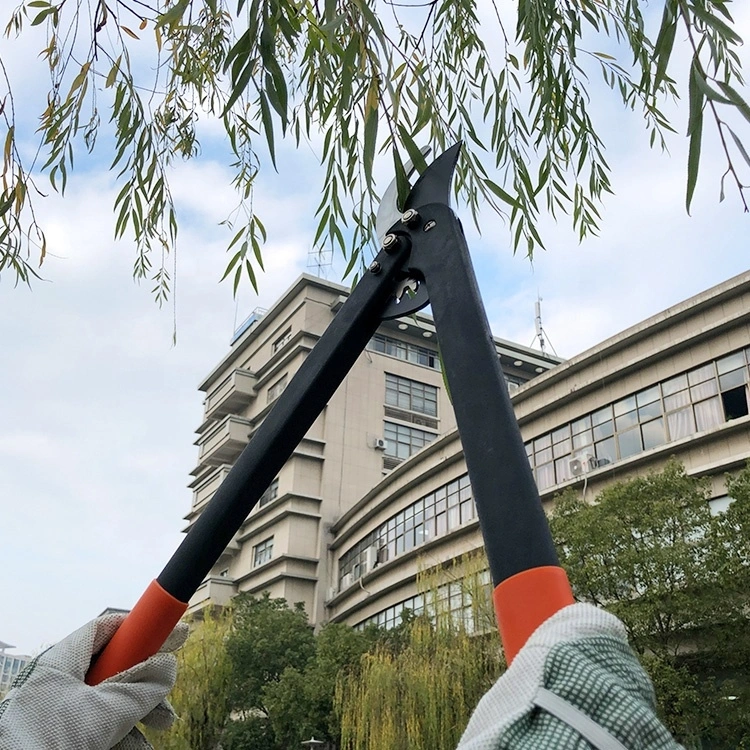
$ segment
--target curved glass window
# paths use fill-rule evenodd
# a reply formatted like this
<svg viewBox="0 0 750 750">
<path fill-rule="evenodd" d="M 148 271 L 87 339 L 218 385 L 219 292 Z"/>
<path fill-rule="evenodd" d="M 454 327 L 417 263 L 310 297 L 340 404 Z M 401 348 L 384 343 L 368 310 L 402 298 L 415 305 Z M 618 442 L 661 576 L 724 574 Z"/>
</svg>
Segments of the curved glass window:
<svg viewBox="0 0 750 750">
<path fill-rule="evenodd" d="M 374 567 L 429 541 L 443 535 L 476 518 L 476 509 L 467 472 L 429 493 L 391 517 L 346 551 L 339 560 L 339 587 L 345 588 Z"/>
<path fill-rule="evenodd" d="M 750 349 L 744 349 L 707 363 L 635 393 L 559 427 L 526 443 L 526 449 L 539 489 L 544 490 L 571 479 L 571 459 L 585 459 L 584 466 L 595 467 L 615 462 L 662 445 L 713 429 L 730 420 L 746 416 L 750 411 L 748 388 L 750 381 Z"/>
</svg>

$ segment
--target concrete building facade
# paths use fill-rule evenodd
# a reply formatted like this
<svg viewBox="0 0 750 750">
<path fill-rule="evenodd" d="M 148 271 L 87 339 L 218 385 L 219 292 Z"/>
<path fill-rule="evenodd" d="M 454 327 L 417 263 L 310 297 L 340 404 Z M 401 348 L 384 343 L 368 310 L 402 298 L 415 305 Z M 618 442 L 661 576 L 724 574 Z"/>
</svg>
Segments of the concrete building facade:
<svg viewBox="0 0 750 750">
<path fill-rule="evenodd" d="M 327 407 L 191 603 L 196 608 L 210 600 L 221 603 L 239 591 L 266 592 L 305 603 L 312 622 L 394 625 L 405 607 L 418 612 L 424 605 L 415 583 L 420 567 L 444 563 L 483 546 L 459 438 L 436 358 L 436 334 L 427 315 L 384 324 Z M 545 505 L 568 486 L 593 496 L 610 483 L 662 467 L 671 456 L 679 457 L 691 475 L 711 477 L 714 510 L 727 506 L 724 473 L 740 469 L 750 458 L 750 273 L 743 274 L 673 307 L 565 362 L 498 339 L 496 344 L 539 490 Z M 276 305 L 235 341 L 229 354 L 200 386 L 206 393 L 206 419 L 199 429 L 200 464 L 194 472 L 192 522 L 270 406 L 276 393 L 293 373 L 344 299 L 344 288 L 303 276 Z M 445 605 L 462 617 L 470 608 L 459 587 L 444 587 Z"/>
<path fill-rule="evenodd" d="M 305 437 L 261 499 L 190 603 L 195 609 L 210 601 L 221 605 L 238 592 L 270 592 L 272 596 L 303 602 L 314 623 L 328 619 L 327 603 L 339 585 L 331 551 L 333 525 L 396 468 L 431 443 L 455 431 L 455 421 L 441 373 L 434 326 L 429 316 L 418 314 L 405 320 L 384 322 Z M 205 393 L 204 420 L 197 430 L 198 464 L 192 473 L 193 504 L 186 518 L 190 528 L 249 440 L 346 299 L 348 289 L 305 274 L 268 311 L 251 316 L 235 336 L 229 352 L 199 387 Z M 510 390 L 559 364 L 560 359 L 496 338 L 496 347 Z"/>
</svg>

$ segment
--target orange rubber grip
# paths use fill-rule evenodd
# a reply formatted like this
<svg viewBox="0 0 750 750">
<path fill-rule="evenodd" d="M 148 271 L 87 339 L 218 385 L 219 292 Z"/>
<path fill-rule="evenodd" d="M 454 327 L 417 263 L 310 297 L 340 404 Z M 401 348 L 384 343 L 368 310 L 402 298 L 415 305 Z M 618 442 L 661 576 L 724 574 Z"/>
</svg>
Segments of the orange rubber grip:
<svg viewBox="0 0 750 750">
<path fill-rule="evenodd" d="M 493 601 L 508 666 L 535 630 L 550 617 L 565 606 L 574 603 L 573 593 L 565 571 L 559 566 L 544 566 L 526 570 L 516 574 L 498 584 L 493 591 Z"/>
<path fill-rule="evenodd" d="M 86 684 L 96 685 L 104 680 L 132 667 L 157 653 L 186 610 L 188 605 L 180 601 L 164 590 L 155 579 L 147 588 L 133 609 L 128 615 L 104 649 L 94 661 L 86 676 Z"/>
</svg>

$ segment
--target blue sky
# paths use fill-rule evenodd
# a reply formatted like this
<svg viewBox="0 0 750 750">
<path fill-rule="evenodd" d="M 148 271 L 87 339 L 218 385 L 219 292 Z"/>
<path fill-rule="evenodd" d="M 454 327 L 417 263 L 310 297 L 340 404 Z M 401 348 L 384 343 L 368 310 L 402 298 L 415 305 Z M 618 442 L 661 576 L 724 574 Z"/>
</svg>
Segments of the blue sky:
<svg viewBox="0 0 750 750">
<path fill-rule="evenodd" d="M 0 638 L 26 653 L 57 640 L 108 606 L 130 607 L 176 548 L 192 496 L 186 486 L 197 457 L 194 431 L 203 417 L 199 383 L 226 352 L 234 327 L 256 307 L 268 307 L 307 267 L 319 178 L 312 152 L 281 148 L 279 178 L 268 173 L 261 181 L 255 204 L 271 235 L 258 296 L 247 286 L 234 301 L 229 284 L 218 284 L 226 261 L 227 229 L 217 226 L 233 203 L 230 172 L 207 151 L 199 161 L 179 166 L 173 184 L 182 216 L 176 301 L 177 347 L 172 346 L 173 308 L 154 306 L 147 286 L 131 282 L 132 246 L 112 241 L 111 207 L 116 191 L 105 160 L 86 162 L 75 174 L 65 199 L 52 195 L 40 209 L 53 253 L 43 267 L 45 281 L 14 289 L 5 277 L 0 285 L 0 462 L 2 606 Z M 601 235 L 580 245 L 567 226 L 544 222 L 548 248 L 531 262 L 510 252 L 507 229 L 498 218 L 483 214 L 481 238 L 463 218 L 491 325 L 496 334 L 528 346 L 534 339 L 534 303 L 540 295 L 547 338 L 558 354 L 567 358 L 684 299 L 748 268 L 748 219 L 731 190 L 723 204 L 718 202 L 718 179 L 723 169 L 714 134 L 707 130 L 703 171 L 689 218 L 684 209 L 686 140 L 680 133 L 670 140 L 671 157 L 651 150 L 636 118 L 625 114 L 612 95 L 605 96 L 598 112 L 611 136 L 608 142 L 615 194 L 606 201 Z M 31 112 L 42 91 L 27 68 L 23 101 Z M 750 11 L 736 9 L 740 33 L 750 39 Z M 19 62 L 33 59 L 16 44 L 3 53 Z M 333 267 L 327 277 L 340 281 L 340 266 Z M 677 117 L 678 130 L 684 130 L 685 112 Z M 388 164 L 376 165 L 387 182 Z"/>
</svg>

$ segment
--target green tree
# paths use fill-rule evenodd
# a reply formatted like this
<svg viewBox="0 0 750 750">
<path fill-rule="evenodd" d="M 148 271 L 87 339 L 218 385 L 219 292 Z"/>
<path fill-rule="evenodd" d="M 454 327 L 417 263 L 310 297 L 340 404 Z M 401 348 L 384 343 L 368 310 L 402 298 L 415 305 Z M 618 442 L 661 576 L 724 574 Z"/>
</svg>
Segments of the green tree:
<svg viewBox="0 0 750 750">
<path fill-rule="evenodd" d="M 148 731 L 149 740 L 160 750 L 213 750 L 217 747 L 230 713 L 229 695 L 230 691 L 231 665 L 226 650 L 226 642 L 230 631 L 232 620 L 231 610 L 226 609 L 218 613 L 206 608 L 200 620 L 190 620 L 191 630 L 190 635 L 184 646 L 177 652 L 178 668 L 177 680 L 169 698 L 179 718 L 168 732 Z"/>
<path fill-rule="evenodd" d="M 315 638 L 301 604 L 291 610 L 284 599 L 259 598 L 243 595 L 236 600 L 233 632 L 228 642 L 228 651 L 233 667 L 233 705 L 239 717 L 228 724 L 221 741 L 226 750 L 282 750 L 297 746 L 312 735 L 338 742 L 339 726 L 333 707 L 333 699 L 337 677 L 358 662 L 378 636 L 374 631 L 360 632 L 342 624 L 327 624 Z"/>
<path fill-rule="evenodd" d="M 222 750 L 289 750 L 279 746 L 276 741 L 273 729 L 265 716 L 261 715 L 249 715 L 244 718 L 231 720 L 227 725 L 222 740 Z"/>
<path fill-rule="evenodd" d="M 615 484 L 601 492 L 592 505 L 585 502 L 573 491 L 566 492 L 556 503 L 551 524 L 563 564 L 578 597 L 605 607 L 623 620 L 631 642 L 652 677 L 664 719 L 671 730 L 686 744 L 697 747 L 701 737 L 716 747 L 739 747 L 750 739 L 741 717 L 747 718 L 750 693 L 746 675 L 750 657 L 750 622 L 748 618 L 748 514 L 750 475 L 748 468 L 727 486 L 737 499 L 725 515 L 712 516 L 708 503 L 710 493 L 708 480 L 688 476 L 681 464 L 672 460 L 662 471 Z"/>
<path fill-rule="evenodd" d="M 341 717 L 341 749 L 346 750 L 449 750 L 455 748 L 474 708 L 502 670 L 497 633 L 470 636 L 466 631 L 449 624 L 437 625 L 426 617 L 417 617 L 408 626 L 406 647 L 397 652 L 381 644 L 362 658 L 361 668 L 340 678 L 335 702 Z"/>
<path fill-rule="evenodd" d="M 153 279 L 155 296 L 161 301 L 170 293 L 169 256 L 175 249 L 179 221 L 170 189 L 170 170 L 176 159 L 192 159 L 200 153 L 200 121 L 219 120 L 226 132 L 238 203 L 226 220 L 231 229 L 227 274 L 237 284 L 261 267 L 265 228 L 251 206 L 260 165 L 275 164 L 280 138 L 298 147 L 312 145 L 322 163 L 316 244 L 337 247 L 355 267 L 373 241 L 373 209 L 378 200 L 373 166 L 377 153 L 387 154 L 404 195 L 406 157 L 423 167 L 422 144 L 441 150 L 459 138 L 466 143 L 455 186 L 478 222 L 480 205 L 506 216 L 514 247 L 529 254 L 544 243 L 539 230 L 540 213 L 568 214 L 581 239 L 597 230 L 601 200 L 611 191 L 610 170 L 604 157 L 606 132 L 594 122 L 591 98 L 599 98 L 593 79 L 600 77 L 644 123 L 651 145 L 665 148 L 671 126 L 663 107 L 678 94 L 687 94 L 686 128 L 689 139 L 686 204 L 689 209 L 698 175 L 704 120 L 716 127 L 726 159 L 720 183 L 729 180 L 747 211 L 742 173 L 750 164 L 744 141 L 750 110 L 742 95 L 741 44 L 727 0 L 661 0 L 662 15 L 639 0 L 520 0 L 512 12 L 495 1 L 437 0 L 414 5 L 368 0 L 240 0 L 235 5 L 218 0 L 21 0 L 7 23 L 6 34 L 31 39 L 32 32 L 44 30 L 41 55 L 50 68 L 51 84 L 40 120 L 38 149 L 19 131 L 9 75 L 0 76 L 5 129 L 0 207 L 0 266 L 25 282 L 37 274 L 48 247 L 33 205 L 45 192 L 38 183 L 42 171 L 57 191 L 64 192 L 77 152 L 103 148 L 120 188 L 114 204 L 114 236 L 132 235 L 136 248 L 135 277 Z M 690 62 L 681 70 L 674 49 L 685 44 Z"/>
<path fill-rule="evenodd" d="M 278 681 L 287 668 L 303 670 L 315 651 L 314 636 L 302 603 L 289 607 L 284 599 L 271 597 L 266 592 L 260 599 L 243 593 L 234 599 L 234 626 L 227 643 L 227 651 L 232 667 L 232 684 L 230 694 L 232 708 L 242 721 L 227 732 L 233 739 L 230 748 L 243 748 L 249 734 L 254 738 L 262 737 L 269 742 L 275 742 L 263 691 L 268 685 Z M 269 749 L 277 746 L 271 743 Z"/>
<path fill-rule="evenodd" d="M 264 690 L 264 700 L 277 741 L 285 748 L 299 747 L 301 742 L 314 736 L 318 739 L 331 741 L 338 747 L 341 731 L 339 718 L 334 708 L 334 695 L 337 680 L 344 674 L 357 667 L 361 658 L 373 645 L 379 636 L 376 630 L 358 631 L 344 624 L 332 623 L 323 627 L 315 639 L 315 654 L 303 670 L 287 667 L 278 682 L 268 684 Z"/>
<path fill-rule="evenodd" d="M 286 667 L 303 668 L 314 653 L 314 636 L 302 603 L 297 603 L 291 609 L 284 598 L 271 598 L 267 592 L 260 597 L 242 594 L 234 600 L 234 627 L 227 644 L 227 649 L 232 665 L 233 692 L 232 696 L 233 708 L 242 711 L 257 709 L 264 710 L 262 696 L 265 685 L 279 679 Z"/>
<path fill-rule="evenodd" d="M 417 581 L 425 602 L 425 611 L 416 615 L 409 613 L 395 635 L 379 639 L 374 648 L 363 656 L 358 669 L 342 672 L 337 683 L 335 706 L 340 718 L 342 750 L 451 750 L 455 748 L 478 701 L 497 678 L 504 667 L 496 627 L 485 618 L 489 587 L 478 585 L 478 573 L 487 568 L 484 555 L 469 555 L 449 568 L 438 567 L 421 571 Z M 449 611 L 443 593 L 459 594 L 465 609 Z"/>
</svg>

